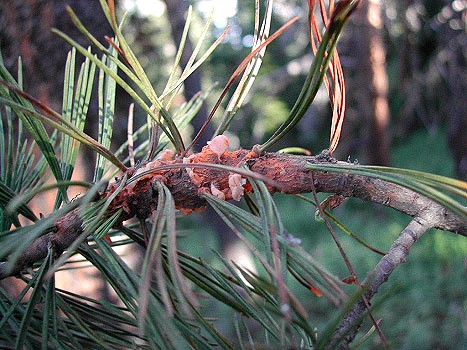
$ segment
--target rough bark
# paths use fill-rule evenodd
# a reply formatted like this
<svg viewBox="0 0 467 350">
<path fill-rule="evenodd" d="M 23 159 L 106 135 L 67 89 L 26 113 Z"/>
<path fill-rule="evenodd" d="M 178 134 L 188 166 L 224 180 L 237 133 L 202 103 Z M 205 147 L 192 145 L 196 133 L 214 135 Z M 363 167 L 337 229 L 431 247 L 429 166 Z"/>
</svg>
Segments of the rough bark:
<svg viewBox="0 0 467 350">
<path fill-rule="evenodd" d="M 354 197 L 393 208 L 416 218 L 421 218 L 428 223 L 427 227 L 450 231 L 467 236 L 467 224 L 465 220 L 433 201 L 415 192 L 395 184 L 374 178 L 346 173 L 336 173 L 310 170 L 309 164 L 346 164 L 352 168 L 352 163 L 339 162 L 325 155 L 313 156 L 299 156 L 276 153 L 259 154 L 243 149 L 219 155 L 206 146 L 202 151 L 185 158 L 164 157 L 129 171 L 129 179 L 111 202 L 108 211 L 109 215 L 122 209 L 117 225 L 135 216 L 142 220 L 148 218 L 157 208 L 157 183 L 161 182 L 171 191 L 176 207 L 185 213 L 204 210 L 207 204 L 203 196 L 204 192 L 221 195 L 226 201 L 236 197 L 230 179 L 232 172 L 215 168 L 218 164 L 236 167 L 241 174 L 242 167 L 246 167 L 257 175 L 255 176 L 265 181 L 268 189 L 271 193 L 280 192 L 288 194 L 308 193 L 313 191 L 339 194 L 344 197 Z M 16 275 L 24 269 L 47 255 L 48 246 L 52 244 L 56 251 L 63 252 L 83 232 L 82 221 L 76 209 L 57 220 L 53 231 L 39 238 L 27 249 L 23 258 L 12 265 L 6 262 L 0 264 L 0 278 Z M 119 180 L 109 186 L 105 192 L 101 194 L 101 198 L 109 198 L 121 184 Z M 242 192 L 250 192 L 252 188 L 245 178 Z"/>
</svg>

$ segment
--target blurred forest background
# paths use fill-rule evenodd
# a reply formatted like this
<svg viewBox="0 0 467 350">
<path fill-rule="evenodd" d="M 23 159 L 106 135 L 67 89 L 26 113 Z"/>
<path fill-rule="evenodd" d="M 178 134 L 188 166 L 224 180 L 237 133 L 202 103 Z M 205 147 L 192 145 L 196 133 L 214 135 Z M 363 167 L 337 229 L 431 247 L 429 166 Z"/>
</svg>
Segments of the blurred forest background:
<svg viewBox="0 0 467 350">
<path fill-rule="evenodd" d="M 362 3 L 345 30 L 338 47 L 345 75 L 347 91 L 347 111 L 340 143 L 335 158 L 357 160 L 362 164 L 387 165 L 425 171 L 467 180 L 467 124 L 466 101 L 467 81 L 466 58 L 467 3 L 463 0 L 383 0 Z M 391 276 L 393 289 L 376 316 L 383 319 L 383 330 L 396 348 L 455 349 L 467 344 L 467 323 L 466 312 L 467 242 L 460 237 L 433 231 L 415 246 L 406 264 Z M 211 41 L 218 37 L 228 23 L 231 27 L 229 35 L 203 66 L 185 82 L 184 96 L 187 101 L 200 90 L 213 89 L 207 102 L 193 122 L 193 132 L 198 130 L 230 76 L 251 49 L 254 19 L 254 0 L 233 1 L 126 0 L 117 2 L 121 11 L 130 13 L 124 32 L 156 87 L 166 81 L 181 34 L 188 5 L 192 5 L 198 17 L 190 34 L 193 43 L 213 4 L 217 4 Z M 82 44 L 88 44 L 71 22 L 65 10 L 66 5 L 70 5 L 89 30 L 99 39 L 112 34 L 97 0 L 11 0 L 0 2 L 0 46 L 6 63 L 14 73 L 19 55 L 23 59 L 25 91 L 45 101 L 57 110 L 61 109 L 63 75 L 66 55 L 70 48 L 49 30 L 55 26 Z M 276 29 L 295 15 L 301 19 L 268 47 L 261 70 L 251 93 L 230 131 L 237 145 L 247 148 L 266 139 L 287 115 L 299 93 L 312 59 L 307 28 L 307 5 L 305 0 L 276 0 L 272 26 Z M 344 265 L 324 227 L 313 220 L 314 208 L 285 197 L 276 196 L 288 231 L 300 238 L 320 262 L 342 278 L 346 277 Z M 336 215 L 373 245 L 385 250 L 409 220 L 402 215 L 351 200 L 336 211 Z M 308 114 L 277 148 L 293 146 L 306 148 L 315 154 L 327 147 L 331 112 L 326 91 L 323 89 Z M 182 220 L 182 227 L 191 232 L 179 242 L 187 252 L 205 259 L 216 259 L 211 249 L 227 251 L 233 242 L 227 230 L 214 220 L 211 228 L 206 228 L 205 216 L 193 215 Z M 379 260 L 378 256 L 364 249 L 342 234 L 343 244 L 362 277 Z M 117 119 L 114 127 L 115 145 L 126 138 L 129 97 L 122 93 L 117 102 Z M 335 312 L 329 304 L 297 286 L 297 293 L 309 298 L 307 305 L 320 325 L 320 315 Z M 94 101 L 86 131 L 93 136 L 97 130 L 94 118 L 98 105 Z M 227 310 L 216 310 L 226 332 L 229 327 Z M 87 177 L 86 164 L 92 164 L 92 154 L 84 154 L 82 176 Z M 103 297 L 112 297 L 104 285 L 92 291 Z M 146 118 L 142 110 L 135 110 L 135 122 L 141 124 Z M 187 61 L 193 46 L 188 43 L 182 65 Z M 198 145 L 199 150 L 211 136 L 208 130 Z"/>
</svg>

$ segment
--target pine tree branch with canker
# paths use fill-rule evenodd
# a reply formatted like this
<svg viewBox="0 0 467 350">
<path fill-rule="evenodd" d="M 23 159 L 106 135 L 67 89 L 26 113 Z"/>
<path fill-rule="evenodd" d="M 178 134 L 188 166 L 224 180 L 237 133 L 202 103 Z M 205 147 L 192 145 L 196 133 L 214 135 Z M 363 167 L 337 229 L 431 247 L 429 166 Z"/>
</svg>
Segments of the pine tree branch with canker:
<svg viewBox="0 0 467 350">
<path fill-rule="evenodd" d="M 413 244 L 431 227 L 467 236 L 466 209 L 458 203 L 454 204 L 434 194 L 438 177 L 428 174 L 411 184 L 403 175 L 398 178 L 385 175 L 384 171 L 361 171 L 361 167 L 349 162 L 338 161 L 331 156 L 339 141 L 345 110 L 345 86 L 341 64 L 335 50 L 339 34 L 348 18 L 359 2 L 355 0 L 340 1 L 336 6 L 329 4 L 330 14 L 321 13 L 326 29 L 322 37 L 314 14 L 317 1 L 309 0 L 310 39 L 315 55 L 315 59 L 301 92 L 289 116 L 267 142 L 250 150 L 244 149 L 229 151 L 229 139 L 223 135 L 216 136 L 198 154 L 190 151 L 194 143 L 201 137 L 224 96 L 241 72 L 262 47 L 255 48 L 234 73 L 213 110 L 190 146 L 185 148 L 178 129 L 167 111 L 161 107 L 160 112 L 170 127 L 160 127 L 168 135 L 178 153 L 166 149 L 154 161 L 152 150 L 146 158 L 150 160 L 129 169 L 106 148 L 78 130 L 73 133 L 63 126 L 67 123 L 61 116 L 7 82 L 3 84 L 45 113 L 36 117 L 45 122 L 51 120 L 59 130 L 94 149 L 120 169 L 120 176 L 92 200 L 106 213 L 98 222 L 113 222 L 114 227 L 125 233 L 128 219 L 137 218 L 147 239 L 149 235 L 145 221 L 165 212 L 158 205 L 170 190 L 176 209 L 185 214 L 205 210 L 209 194 L 225 201 L 238 200 L 254 190 L 253 180 L 262 181 L 270 193 L 300 194 L 312 192 L 317 204 L 316 192 L 337 194 L 340 199 L 352 197 L 392 208 L 411 216 L 412 220 L 373 270 L 360 283 L 345 253 L 341 252 L 353 278 L 358 295 L 330 337 L 323 337 L 324 347 L 331 349 L 347 349 L 359 330 L 364 317 L 368 313 L 384 344 L 385 338 L 371 312 L 371 300 L 395 269 L 405 261 Z M 90 216 L 87 206 L 81 204 L 94 192 L 90 190 L 87 195 L 68 204 L 51 215 L 46 222 L 51 225 L 28 246 L 24 243 L 5 261 L 0 263 L 0 279 L 19 275 L 30 270 L 53 251 L 57 257 L 67 250 L 69 255 L 91 236 L 94 222 L 90 225 L 84 217 Z M 298 123 L 308 109 L 323 81 L 327 88 L 333 111 L 329 149 L 316 156 L 293 155 L 266 151 Z M 448 178 L 440 187 L 464 196 L 467 183 L 452 185 Z M 265 46 L 290 25 L 294 19 L 261 44 Z M 113 1 L 109 1 L 112 23 L 117 28 Z M 123 58 L 132 57 L 131 49 L 127 54 L 119 47 L 119 51 Z M 275 260 L 280 259 L 278 252 L 273 249 Z M 55 267 L 69 256 L 65 253 Z M 133 67 L 139 68 L 139 63 L 133 60 Z M 282 282 L 277 282 L 280 296 Z M 145 245 L 144 240 L 138 240 L 138 244 Z M 319 204 L 320 214 L 326 219 Z M 154 111 L 145 105 L 148 113 Z M 325 3 L 320 1 L 321 11 Z M 332 227 L 327 225 L 333 237 Z M 164 187 L 164 194 L 158 192 Z M 48 273 L 54 273 L 54 267 Z M 23 112 L 30 112 L 26 107 Z"/>
<path fill-rule="evenodd" d="M 312 192 L 313 187 L 319 192 L 331 193 L 346 197 L 352 197 L 390 207 L 413 217 L 415 222 L 422 220 L 425 230 L 432 228 L 448 231 L 467 236 L 467 224 L 465 219 L 432 200 L 416 192 L 393 183 L 368 176 L 311 170 L 309 164 L 335 164 L 348 166 L 350 170 L 355 164 L 335 160 L 326 151 L 316 156 L 305 156 L 280 153 L 260 153 L 255 147 L 251 150 L 241 149 L 234 151 L 227 151 L 228 139 L 220 134 L 199 152 L 183 157 L 178 157 L 168 150 L 155 160 L 128 170 L 127 174 L 110 185 L 99 197 L 103 199 L 109 198 L 118 188 L 122 188 L 115 196 L 107 209 L 108 217 L 120 210 L 121 213 L 115 225 L 120 225 L 126 220 L 136 217 L 141 220 L 149 218 L 157 209 L 157 183 L 162 182 L 171 192 L 177 209 L 186 214 L 204 210 L 207 204 L 202 194 L 212 194 L 224 200 L 240 200 L 243 195 L 252 191 L 248 176 L 264 181 L 270 193 L 300 194 Z M 78 208 L 59 218 L 50 232 L 36 239 L 15 262 L 1 262 L 0 267 L 0 279 L 20 274 L 24 270 L 47 256 L 48 249 L 52 246 L 57 254 L 62 254 L 83 232 L 83 222 Z M 123 187 L 121 181 L 126 181 Z"/>
</svg>

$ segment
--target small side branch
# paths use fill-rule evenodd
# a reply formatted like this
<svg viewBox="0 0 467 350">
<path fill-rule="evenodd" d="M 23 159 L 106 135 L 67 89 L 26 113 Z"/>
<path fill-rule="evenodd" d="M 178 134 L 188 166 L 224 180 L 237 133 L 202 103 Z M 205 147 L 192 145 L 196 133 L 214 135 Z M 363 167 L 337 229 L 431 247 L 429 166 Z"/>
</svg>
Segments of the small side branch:
<svg viewBox="0 0 467 350">
<path fill-rule="evenodd" d="M 362 287 L 365 291 L 364 295 L 368 301 L 376 294 L 380 286 L 387 281 L 392 272 L 399 266 L 405 262 L 410 250 L 412 246 L 426 231 L 432 227 L 430 222 L 419 217 L 415 217 L 401 233 L 396 241 L 392 245 L 389 251 L 369 274 L 363 282 Z M 349 345 L 356 336 L 362 321 L 362 317 L 367 309 L 364 302 L 361 298 L 347 314 L 336 329 L 330 342 L 327 349 L 348 349 Z"/>
</svg>

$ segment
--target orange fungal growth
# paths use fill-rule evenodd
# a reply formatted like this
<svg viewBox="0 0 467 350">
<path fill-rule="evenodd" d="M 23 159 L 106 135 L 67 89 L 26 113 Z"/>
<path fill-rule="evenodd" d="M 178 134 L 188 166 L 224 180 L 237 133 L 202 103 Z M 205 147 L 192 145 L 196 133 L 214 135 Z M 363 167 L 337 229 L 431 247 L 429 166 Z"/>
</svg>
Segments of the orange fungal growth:
<svg viewBox="0 0 467 350">
<path fill-rule="evenodd" d="M 215 137 L 212 140 L 207 142 L 208 147 L 212 150 L 211 151 L 217 154 L 219 160 L 221 159 L 220 158 L 228 149 L 230 142 L 227 136 L 223 135 L 219 135 Z"/>
<path fill-rule="evenodd" d="M 203 180 L 199 175 L 195 173 L 193 168 L 188 168 L 187 166 L 186 171 L 192 183 L 199 187 L 202 185 Z M 184 157 L 183 160 L 183 164 L 189 164 L 194 162 L 194 160 L 196 157 L 195 155 L 191 155 L 188 157 Z"/>
<path fill-rule="evenodd" d="M 173 150 L 165 149 L 167 150 L 162 151 L 160 155 L 157 158 L 157 160 L 170 161 L 174 159 L 175 154 Z"/>
<path fill-rule="evenodd" d="M 214 185 L 215 184 L 211 182 L 210 187 L 211 190 L 211 194 L 219 198 L 220 199 L 225 200 L 225 194 Z"/>
<path fill-rule="evenodd" d="M 232 197 L 234 200 L 239 201 L 244 194 L 244 189 L 243 185 L 247 184 L 246 183 L 246 179 L 243 179 L 241 175 L 239 174 L 230 174 L 228 180 L 229 187 L 231 191 Z"/>
</svg>

